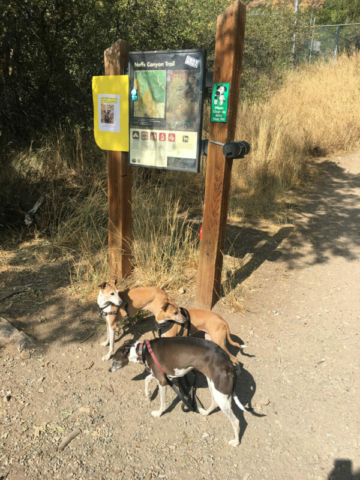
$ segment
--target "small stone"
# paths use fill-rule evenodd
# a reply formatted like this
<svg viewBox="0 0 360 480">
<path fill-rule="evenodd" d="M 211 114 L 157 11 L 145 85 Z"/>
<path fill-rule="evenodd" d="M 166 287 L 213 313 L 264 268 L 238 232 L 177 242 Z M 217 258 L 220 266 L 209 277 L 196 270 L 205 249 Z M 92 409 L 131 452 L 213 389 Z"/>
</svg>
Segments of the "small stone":
<svg viewBox="0 0 360 480">
<path fill-rule="evenodd" d="M 258 402 L 260 406 L 266 406 L 270 404 L 270 400 L 267 398 L 263 398 Z"/>
<path fill-rule="evenodd" d="M 205 433 L 202 435 L 202 438 L 206 438 L 210 436 L 209 435 L 207 432 L 203 432 Z"/>
<path fill-rule="evenodd" d="M 183 294 L 187 292 L 186 291 L 183 287 L 180 287 L 178 291 L 179 294 Z"/>
<path fill-rule="evenodd" d="M 28 351 L 22 351 L 20 355 L 21 359 L 29 359 L 31 356 L 30 352 Z"/>
<path fill-rule="evenodd" d="M 80 413 L 84 413 L 89 414 L 91 413 L 91 408 L 89 407 L 79 407 L 77 411 Z"/>
<path fill-rule="evenodd" d="M 5 402 L 9 402 L 11 399 L 12 398 L 11 395 L 7 395 L 3 397 L 3 401 Z"/>
</svg>

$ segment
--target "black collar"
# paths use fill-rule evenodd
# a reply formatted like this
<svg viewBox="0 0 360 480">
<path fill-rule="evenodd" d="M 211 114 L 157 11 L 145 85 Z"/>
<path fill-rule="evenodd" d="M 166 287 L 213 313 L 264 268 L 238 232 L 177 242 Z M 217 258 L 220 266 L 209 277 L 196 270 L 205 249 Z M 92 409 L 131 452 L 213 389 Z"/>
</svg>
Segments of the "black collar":
<svg viewBox="0 0 360 480">
<path fill-rule="evenodd" d="M 155 326 L 154 331 L 156 331 L 157 332 L 159 337 L 160 337 L 171 329 L 176 322 L 173 320 L 167 320 L 167 321 L 160 324 L 159 323 L 155 321 Z M 181 314 L 185 317 L 186 321 L 182 324 L 179 333 L 175 336 L 183 336 L 184 330 L 186 327 L 187 329 L 187 336 L 190 336 L 190 330 L 191 322 L 189 312 L 184 308 L 180 308 Z"/>
<path fill-rule="evenodd" d="M 190 330 L 191 322 L 190 315 L 187 309 L 181 307 L 180 309 L 181 313 L 186 319 L 185 323 L 181 325 L 181 327 L 180 331 L 177 336 L 183 336 L 184 329 L 186 326 L 187 330 L 187 336 L 190 336 Z"/>
<path fill-rule="evenodd" d="M 105 317 L 109 315 L 117 315 L 124 302 L 119 305 L 120 306 L 112 304 L 113 303 L 109 301 L 102 307 L 98 307 L 100 317 Z M 111 305 L 115 307 L 116 309 L 115 311 L 105 312 L 103 311 L 110 305 Z"/>
</svg>

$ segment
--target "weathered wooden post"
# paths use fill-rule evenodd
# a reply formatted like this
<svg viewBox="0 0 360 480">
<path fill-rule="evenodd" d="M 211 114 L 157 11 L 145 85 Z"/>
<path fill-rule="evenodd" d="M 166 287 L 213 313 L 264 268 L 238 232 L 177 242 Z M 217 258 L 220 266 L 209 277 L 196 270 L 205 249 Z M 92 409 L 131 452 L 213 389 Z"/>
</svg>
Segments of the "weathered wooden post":
<svg viewBox="0 0 360 480">
<path fill-rule="evenodd" d="M 108 238 L 110 273 L 112 278 L 123 278 L 130 274 L 131 270 L 131 249 L 132 237 L 131 214 L 131 168 L 128 164 L 128 152 L 108 151 L 107 155 L 108 167 L 108 201 L 109 207 Z M 124 74 L 124 68 L 128 66 L 128 61 L 130 49 L 130 44 L 123 40 L 118 40 L 104 52 L 105 75 L 120 75 Z"/>
<path fill-rule="evenodd" d="M 209 143 L 207 163 L 203 225 L 196 293 L 196 304 L 200 307 L 211 309 L 220 296 L 221 278 L 227 219 L 231 178 L 232 160 L 225 158 L 222 147 Z M 218 17 L 217 24 L 214 70 L 214 83 L 229 83 L 229 91 L 227 121 L 223 123 L 210 123 L 209 139 L 217 142 L 224 143 L 234 140 L 238 105 L 246 16 L 246 6 L 237 0 Z"/>
</svg>

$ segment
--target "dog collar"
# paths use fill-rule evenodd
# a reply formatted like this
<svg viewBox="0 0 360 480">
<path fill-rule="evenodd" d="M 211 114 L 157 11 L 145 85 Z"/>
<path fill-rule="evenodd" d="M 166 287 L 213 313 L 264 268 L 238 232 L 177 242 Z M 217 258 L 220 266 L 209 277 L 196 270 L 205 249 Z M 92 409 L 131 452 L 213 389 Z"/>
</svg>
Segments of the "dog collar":
<svg viewBox="0 0 360 480">
<path fill-rule="evenodd" d="M 119 305 L 120 306 L 112 304 L 113 303 L 109 301 L 102 307 L 98 307 L 100 317 L 105 317 L 109 315 L 117 315 L 120 309 L 124 302 Z M 111 305 L 115 307 L 116 309 L 116 311 L 104 312 L 104 310 L 110 305 Z"/>
<path fill-rule="evenodd" d="M 160 324 L 155 320 L 155 325 L 154 330 L 156 330 L 160 338 L 160 336 L 161 336 L 172 328 L 175 322 L 174 320 L 168 320 Z"/>
<path fill-rule="evenodd" d="M 190 315 L 187 309 L 186 309 L 182 307 L 180 309 L 181 313 L 185 318 L 186 320 L 181 326 L 180 330 L 176 336 L 180 336 L 179 337 L 183 336 L 184 330 L 186 327 L 187 329 L 187 335 L 185 336 L 190 336 L 190 330 L 191 322 Z M 177 322 L 173 320 L 169 320 L 160 324 L 155 320 L 155 326 L 154 330 L 156 330 L 158 334 L 159 338 L 173 327 L 174 323 L 178 323 Z"/>
</svg>

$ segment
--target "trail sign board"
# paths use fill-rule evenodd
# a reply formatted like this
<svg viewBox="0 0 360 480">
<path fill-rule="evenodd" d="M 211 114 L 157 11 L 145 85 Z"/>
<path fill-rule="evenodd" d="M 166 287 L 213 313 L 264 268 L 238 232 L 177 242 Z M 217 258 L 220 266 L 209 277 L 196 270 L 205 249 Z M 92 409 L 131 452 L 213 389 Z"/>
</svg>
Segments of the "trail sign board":
<svg viewBox="0 0 360 480">
<path fill-rule="evenodd" d="M 134 166 L 144 166 L 154 168 L 192 172 L 199 172 L 200 147 L 201 139 L 205 60 L 206 55 L 205 50 L 180 50 L 172 51 L 134 52 L 129 55 L 129 71 L 131 96 L 130 105 L 130 146 L 129 165 Z"/>
<path fill-rule="evenodd" d="M 211 122 L 215 122 L 226 123 L 227 118 L 229 91 L 230 88 L 229 83 L 215 83 L 213 87 L 212 97 L 211 112 Z"/>
</svg>

